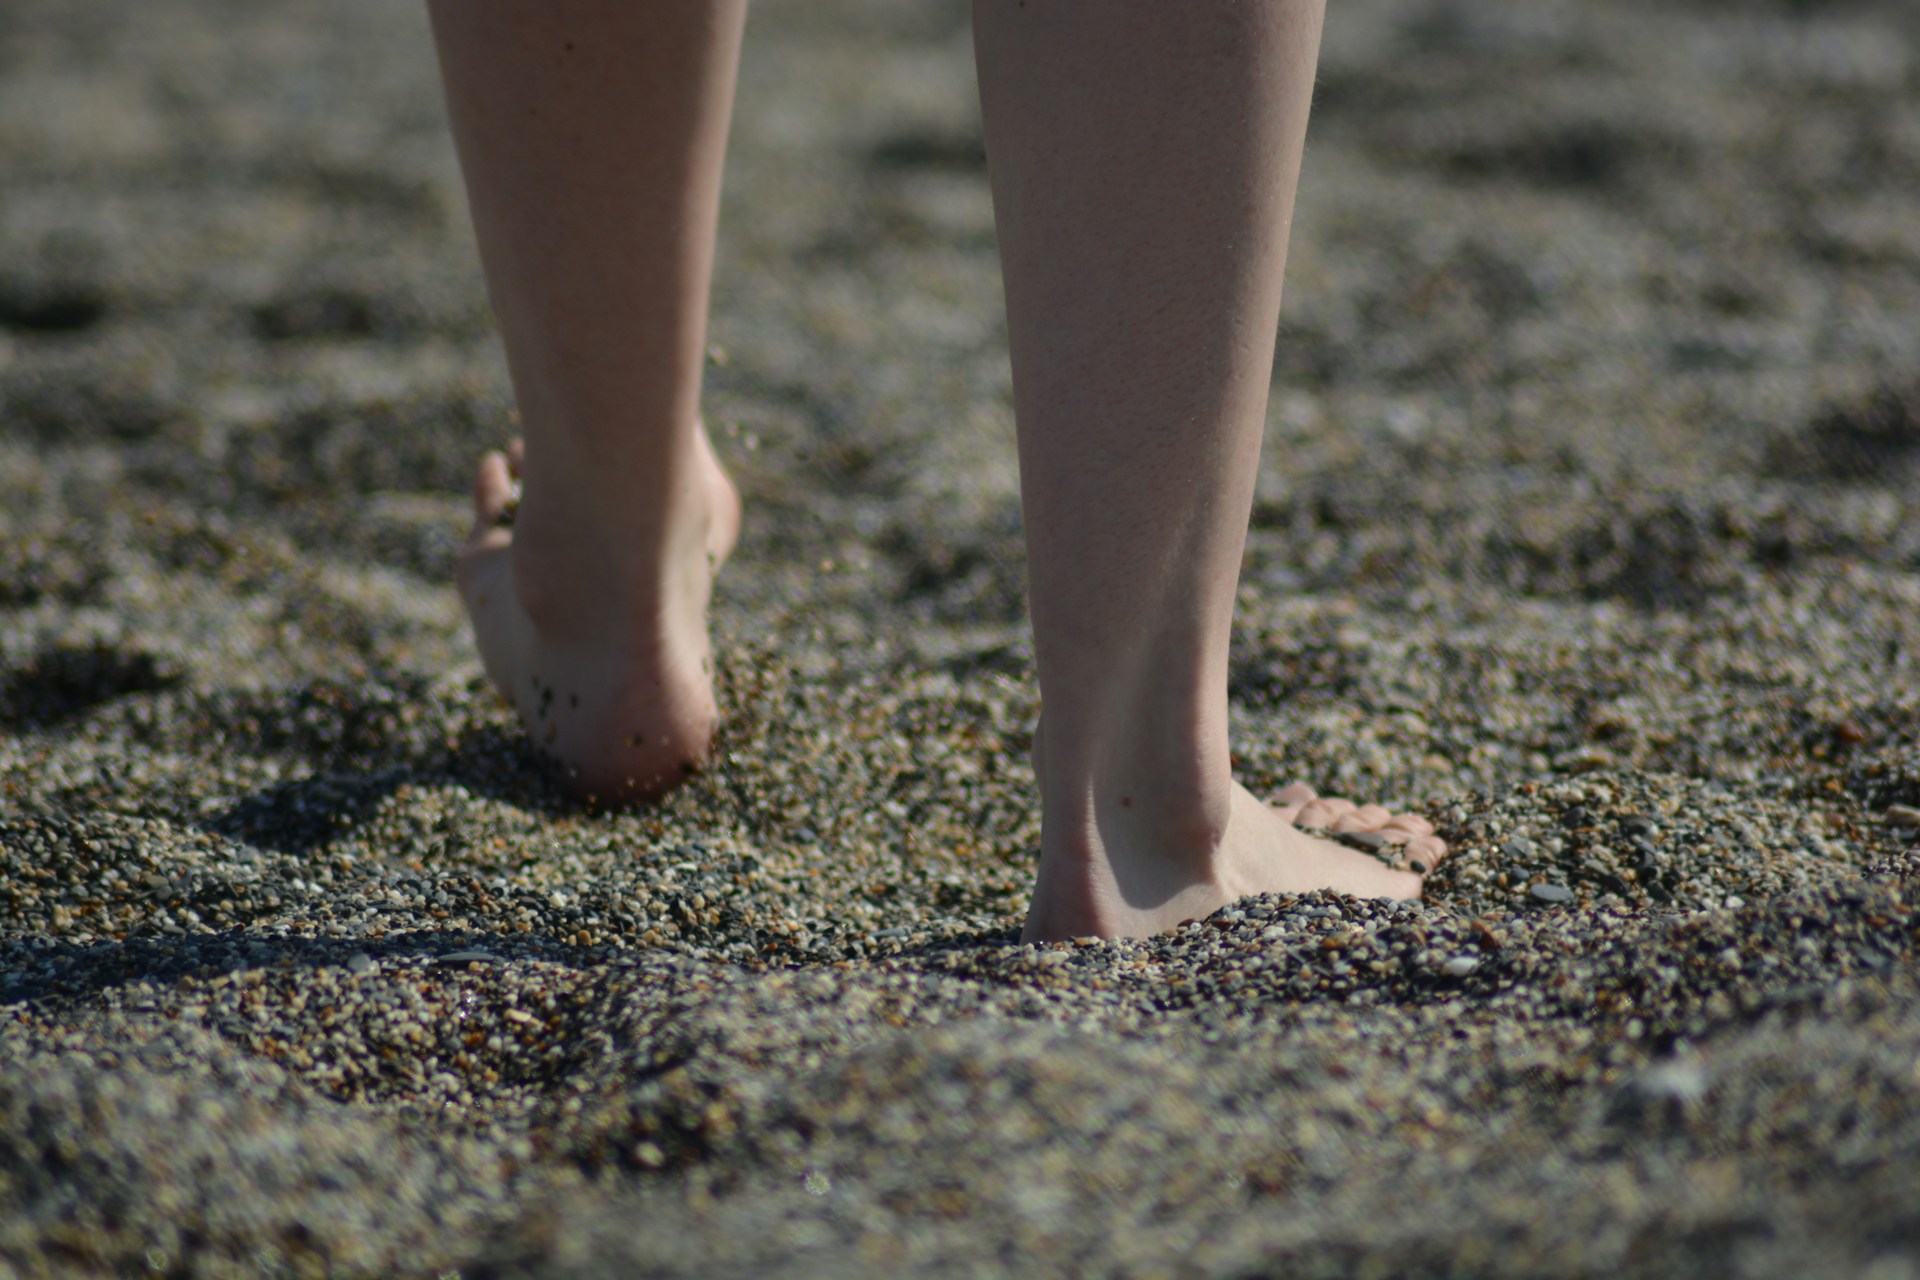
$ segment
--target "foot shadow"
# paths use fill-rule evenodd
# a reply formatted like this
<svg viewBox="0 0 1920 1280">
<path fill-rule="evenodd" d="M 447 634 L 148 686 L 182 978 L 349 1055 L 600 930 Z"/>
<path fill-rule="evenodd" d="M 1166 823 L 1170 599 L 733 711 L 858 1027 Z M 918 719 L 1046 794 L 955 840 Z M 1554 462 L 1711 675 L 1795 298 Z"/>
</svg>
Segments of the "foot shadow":
<svg viewBox="0 0 1920 1280">
<path fill-rule="evenodd" d="M 471 728 L 440 755 L 363 770 L 331 770 L 283 782 L 243 798 L 201 826 L 212 834 L 261 849 L 296 856 L 310 855 L 350 836 L 402 787 L 454 786 L 529 812 L 558 816 L 577 810 L 562 788 L 557 766 L 531 747 L 521 734 L 495 725 Z"/>
<path fill-rule="evenodd" d="M 97 641 L 87 645 L 57 644 L 40 650 L 23 666 L 0 677 L 0 729 L 24 732 L 54 728 L 120 697 L 169 689 L 182 681 L 183 675 L 152 654 Z"/>
<path fill-rule="evenodd" d="M 394 766 L 367 773 L 324 773 L 280 784 L 243 798 L 204 826 L 211 833 L 235 842 L 294 856 L 308 855 L 349 834 L 371 816 L 381 804 L 415 776 L 406 766 Z"/>
</svg>

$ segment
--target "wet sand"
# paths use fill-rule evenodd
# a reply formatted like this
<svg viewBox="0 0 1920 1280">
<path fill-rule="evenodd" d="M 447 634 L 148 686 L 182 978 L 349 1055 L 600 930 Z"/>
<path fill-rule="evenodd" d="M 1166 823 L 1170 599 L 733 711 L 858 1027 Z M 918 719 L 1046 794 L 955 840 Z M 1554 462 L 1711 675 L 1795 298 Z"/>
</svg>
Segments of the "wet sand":
<svg viewBox="0 0 1920 1280">
<path fill-rule="evenodd" d="M 1232 672 L 1235 750 L 1257 791 L 1295 779 L 1433 814 L 1455 849 L 1418 907 L 1268 897 L 1142 943 L 1017 946 L 1038 831 L 1027 752 L 1034 705 L 1000 292 L 964 5 L 767 0 L 752 19 L 724 216 L 707 415 L 750 510 L 715 608 L 727 726 L 715 766 L 656 809 L 599 815 L 568 807 L 482 681 L 449 581 L 473 458 L 513 429 L 422 18 L 412 5 L 14 0 L 0 12 L 0 1274 L 41 1275 L 1919 1275 L 1920 993 L 1914 958 L 1920 811 L 1920 16 L 1903 3 L 1344 3 L 1329 17 Z"/>
</svg>

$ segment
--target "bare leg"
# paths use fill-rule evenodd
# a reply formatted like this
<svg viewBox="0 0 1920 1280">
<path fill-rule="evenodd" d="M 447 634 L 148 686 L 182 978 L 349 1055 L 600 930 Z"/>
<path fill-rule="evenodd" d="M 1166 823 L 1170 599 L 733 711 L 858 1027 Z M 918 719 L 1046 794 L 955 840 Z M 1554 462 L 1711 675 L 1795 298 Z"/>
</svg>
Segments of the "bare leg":
<svg viewBox="0 0 1920 1280">
<path fill-rule="evenodd" d="M 1286 247 L 1320 28 L 1319 0 L 975 0 L 977 54 L 1006 289 L 1037 657 L 1046 710 L 1035 750 L 1043 803 L 1042 857 L 1026 936 L 1147 935 L 1252 892 L 1332 888 L 1366 896 L 1416 897 L 1421 878 L 1295 829 L 1292 818 L 1388 831 L 1425 864 L 1443 852 L 1424 821 L 1341 804 L 1272 809 L 1232 780 L 1227 733 L 1227 657 L 1232 611 L 1263 428 Z"/>
<path fill-rule="evenodd" d="M 738 536 L 739 500 L 715 459 L 697 415 L 722 168 L 745 6 L 744 0 L 429 0 L 446 92 L 486 272 L 522 414 L 525 452 L 484 458 L 475 485 L 476 523 L 458 572 L 484 663 L 535 739 L 568 766 L 576 790 L 611 802 L 667 790 L 704 760 L 715 724 L 705 612 L 713 575 Z M 510 529 L 498 523 L 511 492 L 510 469 L 519 471 L 524 492 Z"/>
</svg>

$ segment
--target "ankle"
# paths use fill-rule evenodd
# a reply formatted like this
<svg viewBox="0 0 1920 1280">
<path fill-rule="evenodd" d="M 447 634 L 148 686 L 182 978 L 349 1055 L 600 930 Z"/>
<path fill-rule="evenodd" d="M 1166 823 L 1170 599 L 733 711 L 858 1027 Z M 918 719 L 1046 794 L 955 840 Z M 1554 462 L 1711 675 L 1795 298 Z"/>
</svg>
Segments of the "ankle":
<svg viewBox="0 0 1920 1280">
<path fill-rule="evenodd" d="M 1148 933 L 1186 915 L 1204 915 L 1229 896 L 1226 851 L 1233 793 L 1230 776 L 1217 786 L 1211 778 L 1181 775 L 1181 781 L 1101 772 L 1077 773 L 1056 762 L 1042 765 L 1042 848 L 1035 900 L 1022 935 L 1030 940 L 1088 935 L 1113 936 L 1142 932 L 1140 912 L 1162 913 L 1181 903 L 1173 915 L 1144 929 Z"/>
<path fill-rule="evenodd" d="M 1209 862 L 1224 841 L 1232 812 L 1233 782 L 1227 754 L 1190 742 L 1183 750 L 1144 734 L 1148 750 L 1111 751 L 1100 755 L 1082 752 L 1065 742 L 1044 746 L 1036 733 L 1035 762 L 1043 800 L 1044 844 L 1074 858 L 1104 858 L 1128 853 L 1200 868 Z"/>
<path fill-rule="evenodd" d="M 632 637 L 671 630 L 688 612 L 703 616 L 715 566 L 709 555 L 717 514 L 704 487 L 684 487 L 656 501 L 641 493 L 630 496 L 622 508 L 599 508 L 589 501 L 546 501 L 547 494 L 529 492 L 516 518 L 512 548 L 512 571 L 517 600 L 536 630 L 552 638 L 584 638 L 611 626 Z"/>
</svg>

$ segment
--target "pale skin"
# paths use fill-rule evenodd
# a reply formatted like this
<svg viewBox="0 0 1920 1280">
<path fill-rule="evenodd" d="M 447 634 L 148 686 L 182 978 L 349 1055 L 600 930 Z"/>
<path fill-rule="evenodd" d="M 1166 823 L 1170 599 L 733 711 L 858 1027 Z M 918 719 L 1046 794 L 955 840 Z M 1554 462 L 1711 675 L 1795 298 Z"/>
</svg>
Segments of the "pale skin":
<svg viewBox="0 0 1920 1280">
<path fill-rule="evenodd" d="M 1360 896 L 1410 898 L 1446 849 L 1423 818 L 1289 788 L 1266 803 L 1233 780 L 1227 733 L 1227 647 L 1269 386 L 1287 240 L 1321 24 L 1318 0 L 976 0 L 976 48 L 1007 300 L 1036 651 L 1045 710 L 1034 747 L 1043 843 L 1025 937 L 1147 936 L 1252 893 L 1331 889 Z M 606 803 L 645 799 L 671 788 L 704 762 L 716 723 L 705 604 L 738 533 L 741 506 L 698 421 L 699 389 L 724 147 L 745 10 L 740 0 L 428 0 L 479 242 L 522 413 L 524 444 L 482 460 L 474 486 L 475 524 L 457 573 L 487 672 L 581 793 Z M 1401 852 L 1397 868 L 1311 832 L 1376 831 Z M 499 523 L 518 480 L 522 493 L 511 527 Z"/>
</svg>

